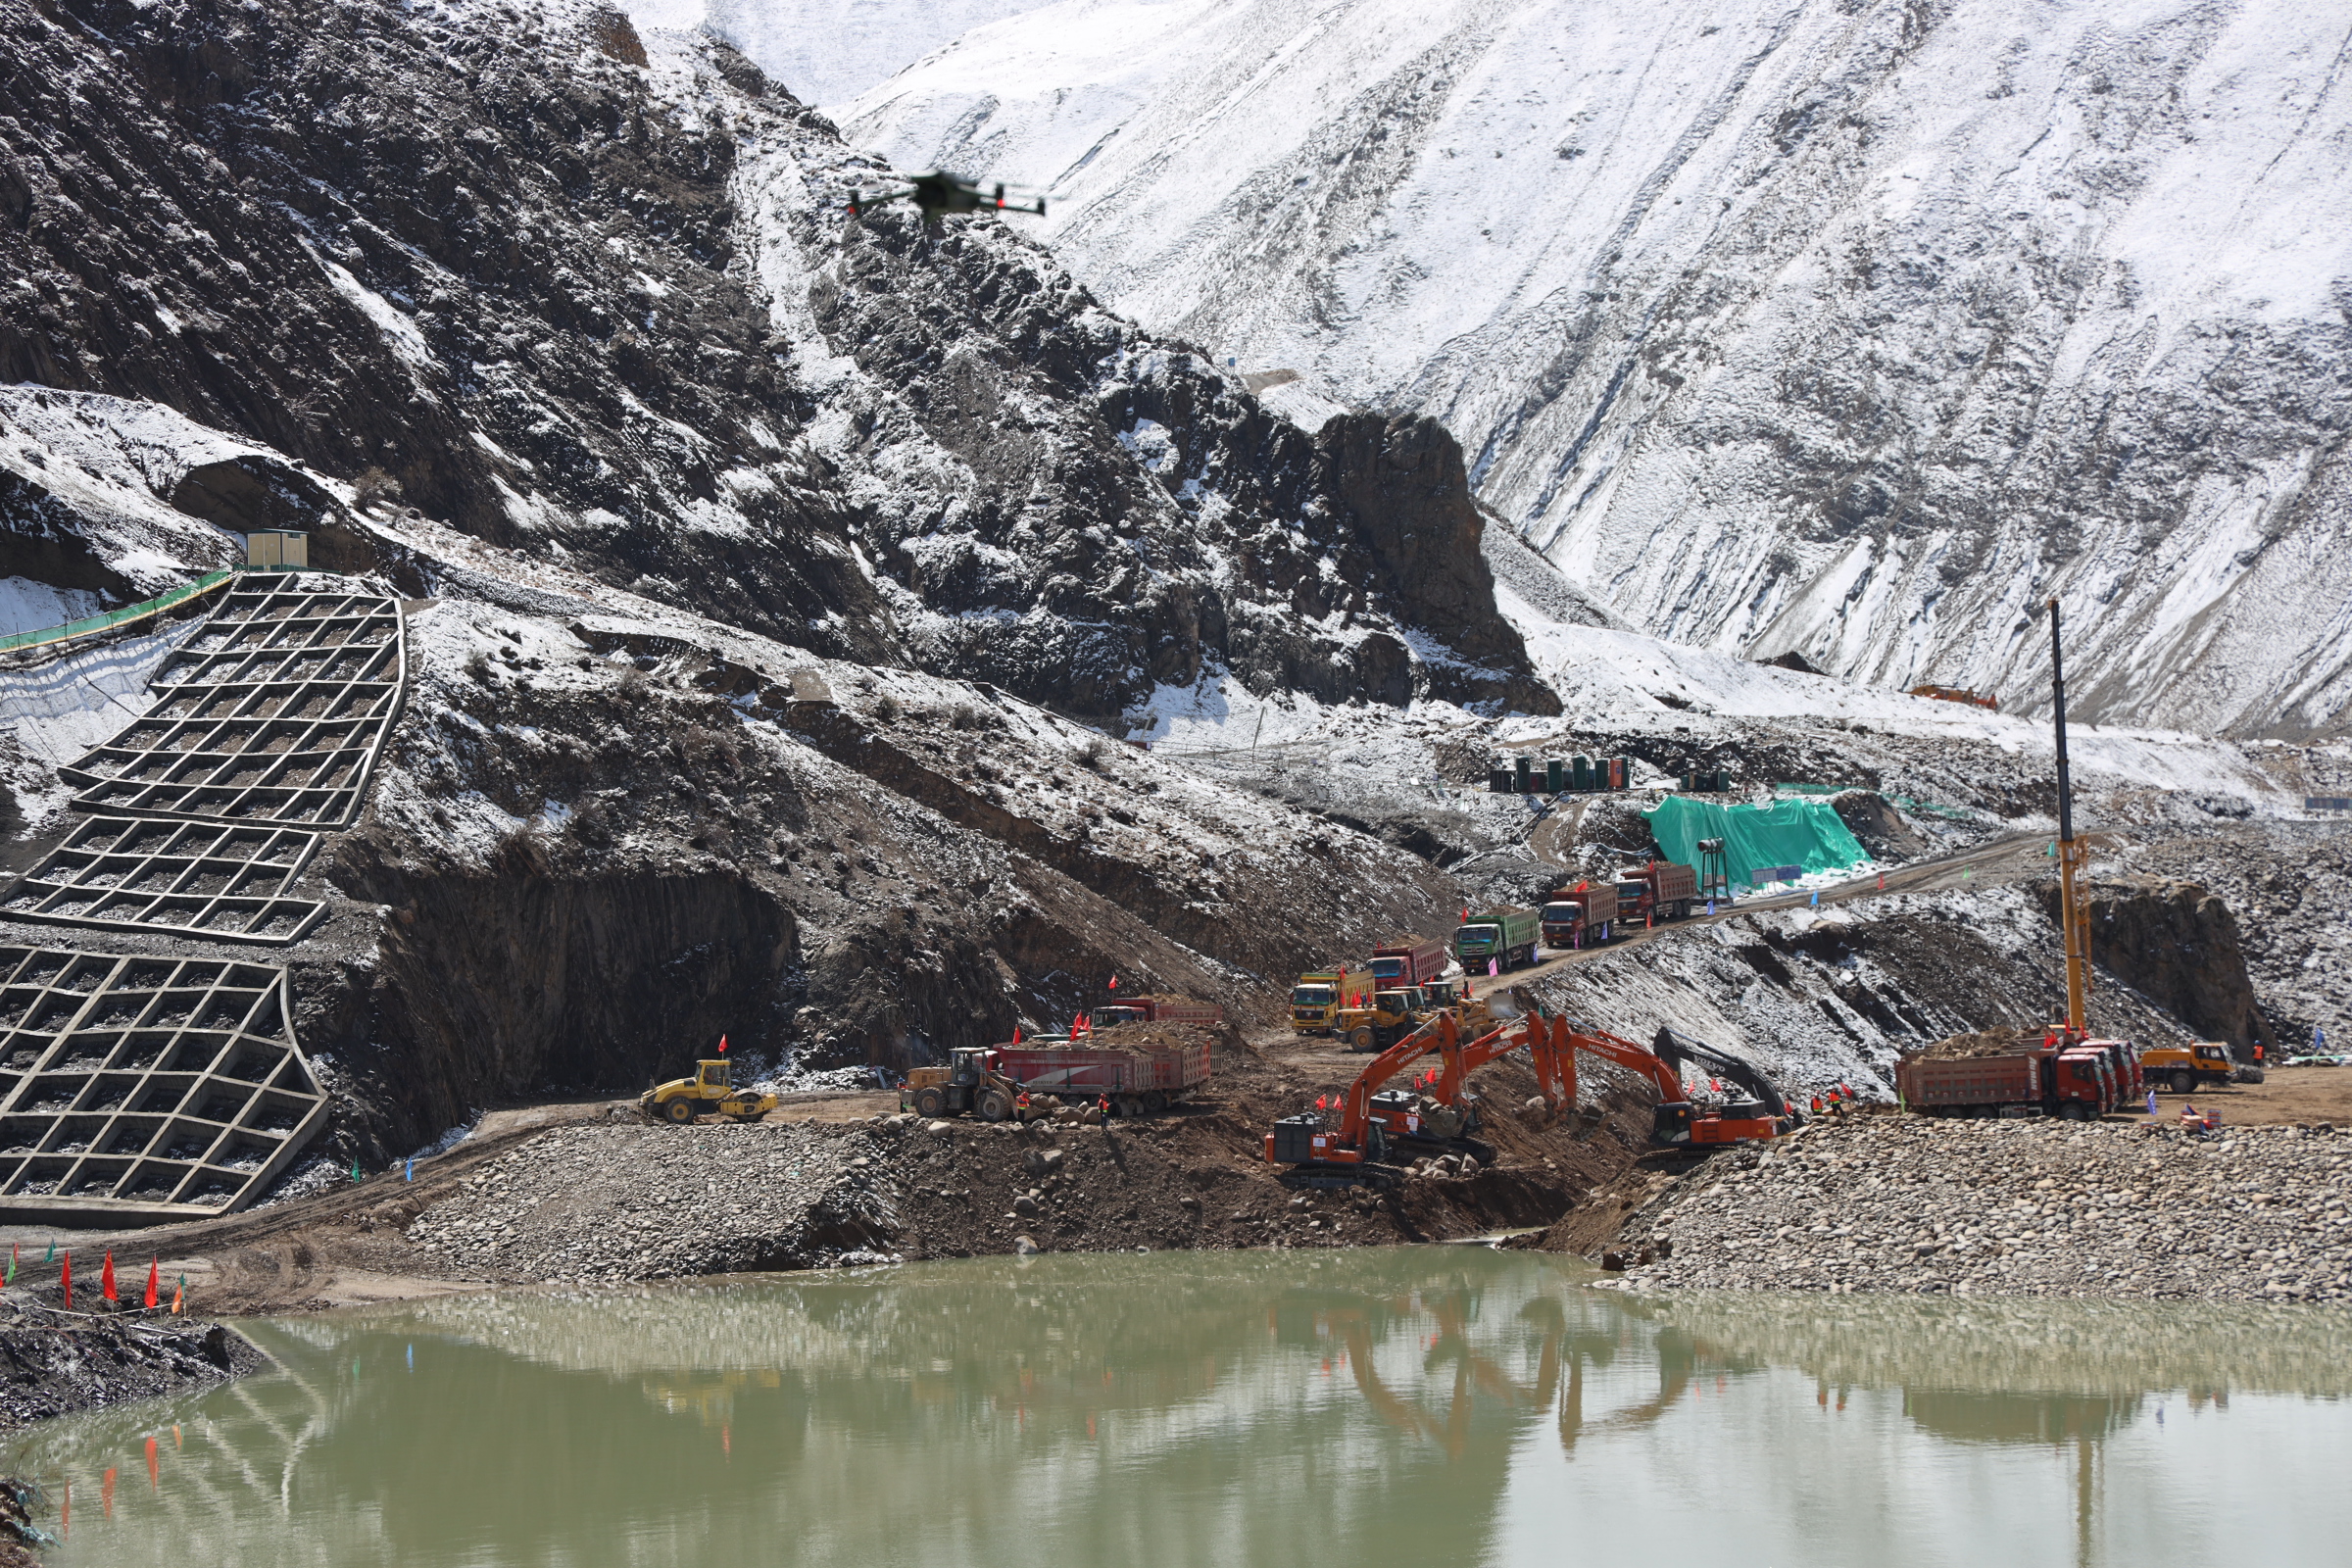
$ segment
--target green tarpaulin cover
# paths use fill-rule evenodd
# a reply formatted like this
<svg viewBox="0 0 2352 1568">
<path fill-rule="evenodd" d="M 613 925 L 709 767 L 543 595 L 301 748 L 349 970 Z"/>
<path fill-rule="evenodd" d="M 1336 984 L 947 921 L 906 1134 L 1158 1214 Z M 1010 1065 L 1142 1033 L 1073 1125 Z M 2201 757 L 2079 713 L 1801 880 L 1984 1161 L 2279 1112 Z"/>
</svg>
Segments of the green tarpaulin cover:
<svg viewBox="0 0 2352 1568">
<path fill-rule="evenodd" d="M 1814 800 L 1781 800 L 1768 807 L 1725 806 L 1670 795 L 1644 815 L 1667 859 L 1696 867 L 1699 863 L 1698 839 L 1724 838 L 1728 872 L 1735 889 L 1745 889 L 1755 868 L 1795 865 L 1808 872 L 1841 869 L 1866 859 L 1866 854 L 1828 803 Z"/>
</svg>

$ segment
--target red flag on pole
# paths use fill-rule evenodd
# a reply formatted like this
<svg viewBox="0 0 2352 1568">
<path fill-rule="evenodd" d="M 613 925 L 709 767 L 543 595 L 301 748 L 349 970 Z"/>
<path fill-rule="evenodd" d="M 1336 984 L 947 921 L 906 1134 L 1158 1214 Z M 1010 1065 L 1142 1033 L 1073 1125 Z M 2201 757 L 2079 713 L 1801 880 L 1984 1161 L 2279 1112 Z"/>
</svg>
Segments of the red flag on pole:
<svg viewBox="0 0 2352 1568">
<path fill-rule="evenodd" d="M 1118 979 L 1115 973 L 1110 977 L 1108 984 L 1108 989 L 1114 992 L 1118 989 Z"/>
<path fill-rule="evenodd" d="M 158 1305 L 160 1290 L 160 1257 L 151 1258 L 151 1268 L 144 1294 L 143 1306 L 151 1311 Z"/>
<path fill-rule="evenodd" d="M 1321 1111 L 1327 1109 L 1327 1097 L 1319 1095 L 1315 1103 L 1317 1111 Z"/>
<path fill-rule="evenodd" d="M 726 1036 L 723 1034 L 718 1046 L 718 1054 L 725 1055 L 728 1050 L 728 1041 Z"/>
<path fill-rule="evenodd" d="M 73 1301 L 71 1264 L 71 1255 L 70 1250 L 63 1255 L 62 1282 L 64 1305 L 67 1310 L 71 1310 Z"/>
<path fill-rule="evenodd" d="M 115 1250 L 111 1247 L 106 1250 L 106 1266 L 98 1272 L 98 1294 L 111 1301 L 119 1301 L 123 1298 L 115 1294 Z"/>
<path fill-rule="evenodd" d="M 1020 1044 L 1022 1038 L 1021 1033 L 1020 1026 L 1016 1023 L 1013 1030 L 1012 1037 L 1012 1044 L 1016 1045 Z"/>
</svg>

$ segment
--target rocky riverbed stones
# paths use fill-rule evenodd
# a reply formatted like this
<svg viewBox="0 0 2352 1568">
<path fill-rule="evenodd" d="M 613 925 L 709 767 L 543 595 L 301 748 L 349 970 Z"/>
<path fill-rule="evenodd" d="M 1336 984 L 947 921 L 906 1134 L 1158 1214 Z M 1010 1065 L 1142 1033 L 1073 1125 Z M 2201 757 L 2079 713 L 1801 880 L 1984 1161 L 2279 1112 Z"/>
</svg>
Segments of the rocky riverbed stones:
<svg viewBox="0 0 2352 1568">
<path fill-rule="evenodd" d="M 2207 1140 L 2149 1124 L 1950 1120 L 1888 1115 L 1814 1124 L 1776 1148 L 1716 1156 L 1630 1215 L 1612 1251 L 1635 1256 L 1645 1247 L 1659 1254 L 1627 1278 L 1649 1286 L 2265 1300 L 2352 1300 L 2352 1138 L 2331 1128 L 2257 1127 Z"/>
<path fill-rule="evenodd" d="M 581 1126 L 552 1132 L 484 1166 L 455 1199 L 430 1208 L 408 1228 L 408 1241 L 443 1266 L 497 1278 L 603 1282 L 882 1260 L 901 1227 L 899 1185 L 873 1168 L 880 1148 L 863 1128 L 846 1133 L 808 1123 L 698 1128 L 691 1137 L 663 1127 Z"/>
</svg>

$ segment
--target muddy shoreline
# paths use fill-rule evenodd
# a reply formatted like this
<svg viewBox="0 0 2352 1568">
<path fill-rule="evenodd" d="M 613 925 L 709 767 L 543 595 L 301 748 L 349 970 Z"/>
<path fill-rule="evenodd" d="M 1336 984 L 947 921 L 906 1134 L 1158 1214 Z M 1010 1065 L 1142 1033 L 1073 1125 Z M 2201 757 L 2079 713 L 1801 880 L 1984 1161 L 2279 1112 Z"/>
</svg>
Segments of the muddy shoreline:
<svg viewBox="0 0 2352 1568">
<path fill-rule="evenodd" d="M 0 1299 L 0 1432 L 78 1411 L 203 1389 L 263 1368 L 270 1359 L 249 1341 L 226 1325 L 183 1317 L 66 1315 L 13 1292 Z"/>
</svg>

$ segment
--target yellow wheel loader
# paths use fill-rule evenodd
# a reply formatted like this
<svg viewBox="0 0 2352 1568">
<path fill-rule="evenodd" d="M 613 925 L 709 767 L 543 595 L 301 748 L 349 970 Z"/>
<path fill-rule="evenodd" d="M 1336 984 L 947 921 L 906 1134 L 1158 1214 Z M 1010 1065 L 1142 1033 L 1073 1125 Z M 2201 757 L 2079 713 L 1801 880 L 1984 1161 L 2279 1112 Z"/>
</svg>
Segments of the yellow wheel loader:
<svg viewBox="0 0 2352 1568">
<path fill-rule="evenodd" d="M 732 1087 L 730 1061 L 724 1058 L 699 1060 L 697 1075 L 657 1085 L 640 1097 L 640 1108 L 651 1118 L 683 1125 L 692 1123 L 699 1114 L 713 1111 L 739 1121 L 752 1122 L 778 1105 L 777 1096 Z"/>
</svg>

